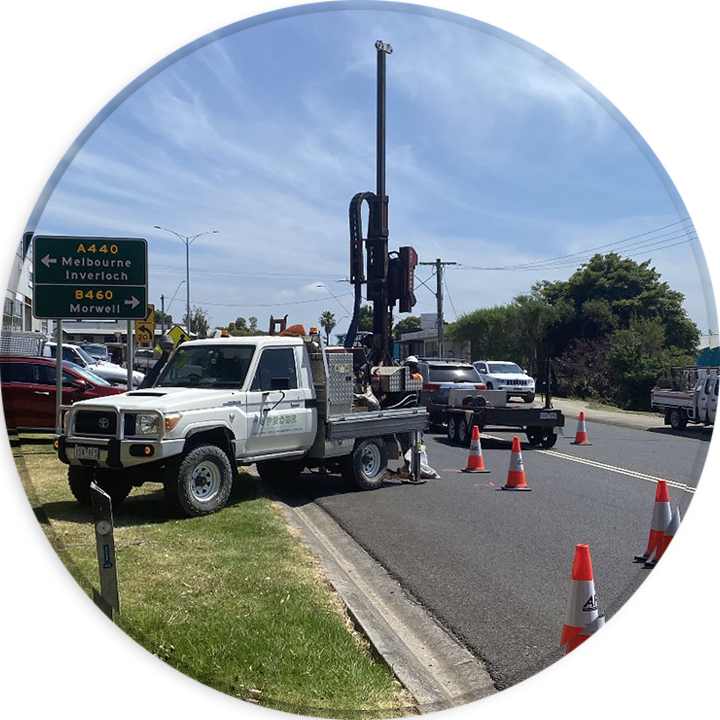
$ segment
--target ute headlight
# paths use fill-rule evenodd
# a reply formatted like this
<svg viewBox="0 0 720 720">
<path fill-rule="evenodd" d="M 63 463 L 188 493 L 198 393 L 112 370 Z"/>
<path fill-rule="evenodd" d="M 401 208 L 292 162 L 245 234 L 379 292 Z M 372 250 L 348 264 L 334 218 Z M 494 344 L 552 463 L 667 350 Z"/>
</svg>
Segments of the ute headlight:
<svg viewBox="0 0 720 720">
<path fill-rule="evenodd" d="M 136 422 L 135 431 L 137 435 L 150 435 L 158 433 L 158 423 L 159 419 L 156 414 L 138 414 L 136 417 Z"/>
</svg>

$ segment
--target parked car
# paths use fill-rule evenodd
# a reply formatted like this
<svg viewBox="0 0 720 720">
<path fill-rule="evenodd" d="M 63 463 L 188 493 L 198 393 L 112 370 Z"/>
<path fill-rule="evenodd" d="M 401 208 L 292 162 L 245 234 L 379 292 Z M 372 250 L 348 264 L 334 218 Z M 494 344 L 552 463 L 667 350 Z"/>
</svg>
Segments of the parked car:
<svg viewBox="0 0 720 720">
<path fill-rule="evenodd" d="M 482 380 L 486 384 L 487 389 L 506 390 L 508 397 L 518 397 L 528 404 L 535 400 L 535 380 L 528 375 L 515 363 L 508 361 L 494 361 L 482 360 L 474 362 L 474 366 Z"/>
<path fill-rule="evenodd" d="M 155 352 L 153 348 L 137 348 L 134 354 L 133 368 L 136 370 L 147 372 L 153 367 L 156 361 Z"/>
<path fill-rule="evenodd" d="M 418 361 L 418 368 L 423 377 L 423 385 L 420 402 L 428 408 L 430 424 L 437 426 L 441 425 L 443 421 L 443 411 L 447 407 L 450 388 L 467 385 L 469 389 L 485 390 L 485 386 L 473 365 L 465 360 L 425 358 L 420 357 Z"/>
<path fill-rule="evenodd" d="M 93 358 L 98 361 L 111 362 L 110 354 L 108 349 L 105 345 L 99 344 L 86 344 L 81 346 L 84 351 Z"/>
<path fill-rule="evenodd" d="M 54 360 L 43 358 L 30 358 L 18 356 L 0 356 L 0 382 L 2 390 L 2 399 L 8 427 L 42 429 L 55 429 L 56 394 L 56 364 Z M 81 400 L 93 399 L 122 393 L 126 390 L 125 386 L 114 386 L 98 376 L 72 363 L 63 361 L 63 379 L 62 404 L 68 405 Z"/>
<path fill-rule="evenodd" d="M 102 361 L 98 361 L 93 358 L 78 345 L 63 343 L 63 359 L 80 366 L 113 384 L 127 384 L 127 370 L 117 365 Z M 56 342 L 47 342 L 43 348 L 42 356 L 54 358 L 56 354 Z M 133 387 L 138 387 L 144 378 L 144 373 L 133 371 Z"/>
</svg>

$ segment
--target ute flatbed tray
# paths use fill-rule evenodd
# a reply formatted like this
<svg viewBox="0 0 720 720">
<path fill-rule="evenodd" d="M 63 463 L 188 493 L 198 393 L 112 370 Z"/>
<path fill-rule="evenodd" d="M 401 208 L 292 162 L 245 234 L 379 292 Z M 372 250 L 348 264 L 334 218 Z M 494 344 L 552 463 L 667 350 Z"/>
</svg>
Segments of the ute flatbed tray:
<svg viewBox="0 0 720 720">
<path fill-rule="evenodd" d="M 326 440 L 339 440 L 349 438 L 376 437 L 384 435 L 391 435 L 398 432 L 423 431 L 428 428 L 428 415 L 425 407 L 410 407 L 410 408 L 349 413 L 331 416 L 326 421 Z"/>
</svg>

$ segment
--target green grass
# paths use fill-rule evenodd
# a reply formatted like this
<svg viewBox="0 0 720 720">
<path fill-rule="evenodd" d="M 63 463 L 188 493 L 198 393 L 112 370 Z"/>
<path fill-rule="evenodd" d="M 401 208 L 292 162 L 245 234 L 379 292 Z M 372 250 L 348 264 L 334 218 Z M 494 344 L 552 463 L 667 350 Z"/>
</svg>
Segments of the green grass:
<svg viewBox="0 0 720 720">
<path fill-rule="evenodd" d="M 375 658 L 353 629 L 336 594 L 328 587 L 320 567 L 305 546 L 290 532 L 278 508 L 261 494 L 261 486 L 255 478 L 242 472 L 226 509 L 208 517 L 183 520 L 168 519 L 158 485 L 146 485 L 136 490 L 114 512 L 121 612 L 116 621 L 134 639 L 159 658 L 189 676 L 224 693 L 271 708 L 322 717 L 343 718 L 396 717 L 415 713 L 412 703 L 384 663 Z M 57 460 L 50 444 L 28 436 L 15 452 L 22 479 L 48 537 L 74 577 L 89 594 L 98 580 L 91 512 L 74 501 L 66 485 L 66 468 Z"/>
</svg>

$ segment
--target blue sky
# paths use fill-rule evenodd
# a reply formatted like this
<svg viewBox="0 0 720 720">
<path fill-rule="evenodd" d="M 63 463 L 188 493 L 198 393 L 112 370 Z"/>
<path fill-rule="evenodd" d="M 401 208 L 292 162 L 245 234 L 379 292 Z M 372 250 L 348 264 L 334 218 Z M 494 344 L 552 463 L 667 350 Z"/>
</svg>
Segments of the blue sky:
<svg viewBox="0 0 720 720">
<path fill-rule="evenodd" d="M 351 306 L 350 287 L 341 281 L 348 273 L 347 203 L 357 191 L 374 189 L 375 39 L 382 38 L 395 47 L 388 61 L 388 168 L 391 247 L 412 244 L 424 262 L 440 257 L 467 266 L 448 271 L 447 319 L 478 307 L 506 302 L 538 279 L 565 279 L 574 268 L 481 271 L 468 268 L 532 263 L 619 241 L 681 220 L 656 174 L 624 130 L 583 90 L 545 62 L 494 35 L 442 20 L 402 13 L 347 10 L 287 18 L 232 34 L 190 54 L 153 78 L 124 102 L 81 148 L 52 195 L 38 225 L 37 232 L 139 236 L 149 239 L 150 297 L 159 307 L 161 292 L 169 299 L 184 276 L 184 247 L 175 237 L 154 229 L 157 224 L 189 235 L 216 228 L 220 234 L 200 238 L 191 248 L 191 301 L 207 310 L 213 325 L 255 315 L 264 328 L 271 312 L 311 326 L 326 308 L 341 318 Z M 704 330 L 707 324 L 697 267 L 688 244 L 670 247 L 667 238 L 634 258 L 650 259 L 671 285 L 685 294 L 688 312 Z M 435 296 L 420 286 L 415 313 L 435 311 Z M 184 286 L 169 311 L 178 319 L 184 310 Z M 329 286 L 340 304 L 318 283 Z"/>
</svg>

